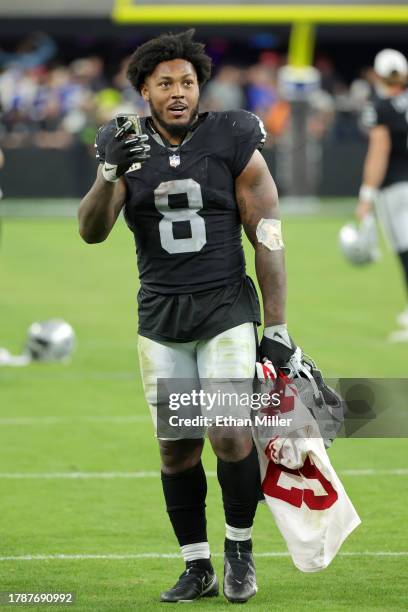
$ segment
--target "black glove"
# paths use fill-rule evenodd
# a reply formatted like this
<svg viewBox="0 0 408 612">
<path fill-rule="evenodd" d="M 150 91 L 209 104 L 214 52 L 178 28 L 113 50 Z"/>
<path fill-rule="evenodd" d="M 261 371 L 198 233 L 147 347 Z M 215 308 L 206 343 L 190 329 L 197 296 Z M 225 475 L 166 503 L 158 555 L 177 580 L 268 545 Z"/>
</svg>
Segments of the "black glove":
<svg viewBox="0 0 408 612">
<path fill-rule="evenodd" d="M 261 361 L 265 358 L 271 361 L 276 371 L 285 366 L 296 350 L 296 346 L 286 330 L 286 325 L 281 325 L 266 327 L 260 345 L 260 355 Z"/>
<path fill-rule="evenodd" d="M 102 171 L 104 177 L 107 181 L 116 182 L 134 163 L 141 164 L 149 158 L 150 146 L 145 142 L 149 139 L 147 134 L 138 135 L 128 132 L 123 126 L 120 130 L 112 129 L 112 125 L 109 124 L 100 128 L 97 135 L 96 144 L 99 152 L 102 143 L 104 150 L 103 156 L 104 160 Z M 131 121 L 128 130 L 132 127 Z M 98 154 L 102 157 L 101 153 Z"/>
</svg>

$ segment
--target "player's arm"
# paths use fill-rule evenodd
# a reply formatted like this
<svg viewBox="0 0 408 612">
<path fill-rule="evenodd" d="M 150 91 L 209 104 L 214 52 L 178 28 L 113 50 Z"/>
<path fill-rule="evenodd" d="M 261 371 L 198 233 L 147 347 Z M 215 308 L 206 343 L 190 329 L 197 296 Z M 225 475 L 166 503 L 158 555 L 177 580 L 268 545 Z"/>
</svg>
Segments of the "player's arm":
<svg viewBox="0 0 408 612">
<path fill-rule="evenodd" d="M 294 352 L 295 346 L 287 331 L 285 310 L 286 300 L 286 276 L 283 243 L 277 189 L 265 161 L 259 151 L 255 151 L 251 159 L 243 171 L 236 179 L 235 186 L 238 207 L 245 232 L 254 248 L 257 279 L 262 293 L 264 312 L 264 333 L 260 348 L 262 357 L 269 357 L 276 369 L 284 365 Z"/>
<path fill-rule="evenodd" d="M 377 125 L 370 130 L 368 148 L 364 164 L 363 177 L 363 182 L 359 194 L 359 201 L 356 210 L 356 215 L 359 220 L 363 219 L 371 210 L 379 189 L 384 179 L 388 165 L 391 146 L 391 140 L 388 128 L 384 125 Z"/>
<path fill-rule="evenodd" d="M 125 201 L 126 189 L 123 178 L 116 182 L 107 181 L 103 175 L 102 164 L 98 168 L 96 179 L 89 192 L 85 195 L 80 204 L 78 212 L 79 232 L 84 241 L 88 243 L 98 243 L 103 241 L 107 238 L 117 219 Z"/>
<path fill-rule="evenodd" d="M 150 146 L 146 144 L 149 137 L 145 134 L 137 135 L 131 132 L 134 124 L 128 120 L 120 129 L 111 122 L 99 129 L 96 140 L 97 156 L 101 162 L 98 170 L 96 179 L 90 190 L 81 201 L 78 214 L 80 236 L 88 243 L 96 243 L 104 241 L 108 236 L 115 223 L 124 204 L 126 196 L 126 186 L 122 175 L 135 163 L 140 165 L 149 159 Z"/>
</svg>

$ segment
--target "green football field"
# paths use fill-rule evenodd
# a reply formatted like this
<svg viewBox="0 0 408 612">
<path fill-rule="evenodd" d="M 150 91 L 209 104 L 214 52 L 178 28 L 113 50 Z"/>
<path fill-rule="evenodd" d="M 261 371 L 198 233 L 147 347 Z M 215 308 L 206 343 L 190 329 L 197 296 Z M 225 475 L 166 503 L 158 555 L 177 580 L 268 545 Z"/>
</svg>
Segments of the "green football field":
<svg viewBox="0 0 408 612">
<path fill-rule="evenodd" d="M 162 502 L 158 455 L 139 376 L 136 345 L 136 294 L 138 286 L 133 241 L 123 222 L 119 223 L 106 243 L 92 246 L 80 242 L 74 219 L 9 219 L 3 221 L 0 251 L 0 345 L 14 352 L 20 352 L 28 325 L 35 320 L 61 316 L 74 326 L 79 341 L 72 363 L 65 365 L 32 365 L 23 369 L 0 367 L 0 592 L 76 592 L 75 610 L 116 611 L 160 609 L 159 592 L 172 585 L 183 568 Z M 362 524 L 348 539 L 329 568 L 317 574 L 303 574 L 294 567 L 267 508 L 259 507 L 254 533 L 259 593 L 246 607 L 255 610 L 406 610 L 408 606 L 408 558 L 407 513 L 408 445 L 406 439 L 338 439 L 329 455 L 362 519 Z M 289 286 L 288 319 L 292 336 L 316 360 L 327 376 L 405 377 L 407 373 L 408 344 L 387 344 L 387 335 L 395 329 L 395 314 L 404 308 L 404 295 L 396 260 L 387 252 L 376 266 L 359 269 L 347 265 L 337 252 L 337 232 L 345 218 L 333 216 L 289 216 L 285 222 Z M 216 568 L 221 578 L 224 524 L 214 458 L 207 448 L 204 461 L 208 474 L 208 531 Z M 192 603 L 198 609 L 223 609 L 230 605 L 221 597 Z M 253 274 L 253 258 L 247 247 L 249 273 Z"/>
</svg>

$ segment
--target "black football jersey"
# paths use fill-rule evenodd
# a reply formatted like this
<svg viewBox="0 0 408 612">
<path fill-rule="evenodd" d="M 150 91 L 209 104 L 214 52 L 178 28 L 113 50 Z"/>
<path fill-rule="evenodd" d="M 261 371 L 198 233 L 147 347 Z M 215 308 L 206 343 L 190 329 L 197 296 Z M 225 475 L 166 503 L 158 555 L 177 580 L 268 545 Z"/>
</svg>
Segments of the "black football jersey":
<svg viewBox="0 0 408 612">
<path fill-rule="evenodd" d="M 140 169 L 125 173 L 127 193 L 124 212 L 127 224 L 134 234 L 141 285 L 138 298 L 139 314 L 139 333 L 154 340 L 189 341 L 209 337 L 245 322 L 260 323 L 259 304 L 253 284 L 245 274 L 245 263 L 241 237 L 241 223 L 235 196 L 235 180 L 246 166 L 256 149 L 261 149 L 266 137 L 262 123 L 254 114 L 244 111 L 201 114 L 194 130 L 184 139 L 181 147 L 171 147 L 163 141 L 148 118 L 141 119 L 143 131 L 150 135 L 151 157 Z M 104 161 L 104 130 L 98 133 L 96 144 L 99 161 Z M 109 127 L 116 129 L 112 121 Z"/>
<path fill-rule="evenodd" d="M 245 266 L 242 246 L 240 217 L 235 197 L 234 182 L 245 167 L 256 149 L 260 149 L 266 137 L 262 124 L 255 115 L 246 111 L 231 111 L 220 113 L 212 112 L 201 116 L 197 127 L 177 150 L 163 144 L 153 132 L 150 122 L 142 119 L 143 131 L 150 135 L 151 157 L 140 169 L 125 174 L 127 194 L 124 212 L 126 221 L 135 238 L 139 274 L 142 287 L 151 291 L 168 294 L 190 293 L 223 286 L 224 284 L 240 280 L 244 274 Z M 97 151 L 100 161 L 104 160 L 104 144 L 97 139 Z"/>
<path fill-rule="evenodd" d="M 389 131 L 391 139 L 391 149 L 387 171 L 382 186 L 385 187 L 395 183 L 408 181 L 408 90 L 397 96 L 385 98 L 376 98 L 372 103 L 368 104 L 363 113 L 363 123 L 366 127 L 371 128 L 379 125 L 383 125 L 387 127 Z"/>
</svg>

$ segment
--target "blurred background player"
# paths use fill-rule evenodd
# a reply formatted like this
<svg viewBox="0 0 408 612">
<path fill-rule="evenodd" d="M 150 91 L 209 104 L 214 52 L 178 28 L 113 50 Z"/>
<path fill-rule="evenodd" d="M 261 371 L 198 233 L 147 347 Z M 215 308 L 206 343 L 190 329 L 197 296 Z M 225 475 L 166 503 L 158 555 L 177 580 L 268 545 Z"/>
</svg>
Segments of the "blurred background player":
<svg viewBox="0 0 408 612">
<path fill-rule="evenodd" d="M 375 56 L 374 70 L 378 80 L 372 102 L 368 104 L 363 114 L 363 123 L 369 130 L 369 143 L 364 165 L 363 182 L 359 192 L 359 201 L 356 210 L 356 215 L 359 220 L 365 218 L 376 204 L 377 212 L 389 241 L 401 264 L 408 292 L 408 92 L 406 88 L 408 75 L 408 63 L 404 55 L 394 49 L 384 49 Z M 397 316 L 397 323 L 405 328 L 390 335 L 390 341 L 408 341 L 408 307 Z"/>
</svg>

